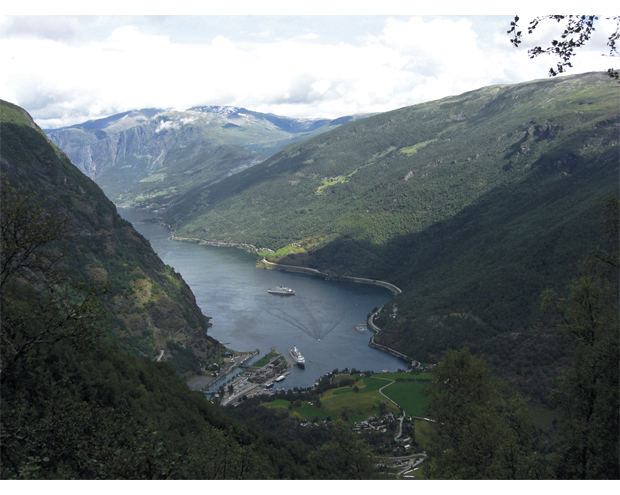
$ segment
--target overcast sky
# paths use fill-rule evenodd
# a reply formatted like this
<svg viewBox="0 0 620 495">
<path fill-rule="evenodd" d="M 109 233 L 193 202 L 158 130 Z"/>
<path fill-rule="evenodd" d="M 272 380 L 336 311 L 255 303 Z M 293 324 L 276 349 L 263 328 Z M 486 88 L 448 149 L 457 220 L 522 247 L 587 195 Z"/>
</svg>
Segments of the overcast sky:
<svg viewBox="0 0 620 495">
<path fill-rule="evenodd" d="M 134 3 L 111 1 L 102 11 L 119 15 L 75 15 L 89 12 L 75 9 L 70 2 L 23 2 L 14 11 L 0 17 L 0 97 L 25 108 L 42 128 L 57 128 L 133 109 L 160 107 L 182 109 L 197 105 L 232 105 L 291 117 L 333 117 L 386 111 L 491 85 L 511 84 L 545 77 L 556 61 L 547 55 L 530 61 L 526 49 L 536 43 L 545 43 L 558 34 L 558 25 L 541 25 L 526 47 L 512 48 L 506 32 L 514 15 L 417 15 L 419 2 L 315 2 L 301 14 L 337 14 L 339 15 L 298 15 L 288 7 L 292 2 L 232 2 L 226 7 L 201 10 L 189 1 L 169 2 L 164 9 L 156 1 L 132 7 Z M 603 71 L 614 64 L 604 54 L 606 38 L 614 30 L 603 25 L 598 30 L 599 35 L 574 60 L 572 74 L 596 70 Z M 177 12 L 195 15 L 151 15 L 172 12 L 170 3 L 181 7 Z M 520 12 L 524 29 L 534 16 Z M 399 15 L 379 15 L 386 12 Z"/>
</svg>

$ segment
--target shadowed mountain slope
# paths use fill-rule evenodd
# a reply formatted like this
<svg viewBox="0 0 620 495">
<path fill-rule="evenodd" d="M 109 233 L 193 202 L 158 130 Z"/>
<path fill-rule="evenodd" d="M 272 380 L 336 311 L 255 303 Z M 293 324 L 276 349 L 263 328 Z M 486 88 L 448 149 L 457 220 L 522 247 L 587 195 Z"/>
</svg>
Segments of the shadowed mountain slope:
<svg viewBox="0 0 620 495">
<path fill-rule="evenodd" d="M 591 73 L 506 86 L 493 86 L 436 101 L 408 107 L 352 122 L 303 142 L 287 147 L 261 164 L 207 187 L 196 187 L 162 214 L 163 221 L 175 228 L 179 238 L 250 244 L 275 251 L 268 259 L 313 267 L 337 275 L 351 275 L 387 280 L 404 289 L 377 321 L 384 329 L 377 340 L 420 360 L 436 360 L 446 348 L 487 343 L 506 333 L 521 334 L 538 319 L 539 293 L 546 287 L 562 288 L 568 281 L 572 265 L 598 242 L 598 202 L 618 193 L 618 117 L 619 86 L 603 74 Z"/>
</svg>

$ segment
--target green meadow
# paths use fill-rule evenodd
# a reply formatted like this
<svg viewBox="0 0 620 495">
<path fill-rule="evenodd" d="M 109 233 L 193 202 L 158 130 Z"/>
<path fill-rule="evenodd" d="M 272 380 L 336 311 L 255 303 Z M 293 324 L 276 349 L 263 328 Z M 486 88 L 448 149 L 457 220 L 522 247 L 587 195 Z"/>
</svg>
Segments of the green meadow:
<svg viewBox="0 0 620 495">
<path fill-rule="evenodd" d="M 321 407 L 303 401 L 301 407 L 293 407 L 291 411 L 293 415 L 302 419 L 311 420 L 316 417 L 320 419 L 326 419 L 329 415 L 333 419 L 342 417 L 343 411 L 348 417 L 350 422 L 361 421 L 378 414 L 381 402 L 385 403 L 388 411 L 399 414 L 399 408 L 383 396 L 379 390 L 383 388 L 383 394 L 403 408 L 406 414 L 424 417 L 423 410 L 429 400 L 421 395 L 421 391 L 427 383 L 406 381 L 400 382 L 392 381 L 397 378 L 412 379 L 412 375 L 405 373 L 387 373 L 364 377 L 356 374 L 358 380 L 352 385 L 328 390 L 320 397 Z M 264 403 L 265 407 L 288 409 L 290 402 L 286 400 L 279 400 L 268 403 Z M 334 384 L 346 379 L 355 378 L 348 375 L 341 375 L 334 378 Z M 431 378 L 428 374 L 415 375 L 415 378 Z"/>
</svg>

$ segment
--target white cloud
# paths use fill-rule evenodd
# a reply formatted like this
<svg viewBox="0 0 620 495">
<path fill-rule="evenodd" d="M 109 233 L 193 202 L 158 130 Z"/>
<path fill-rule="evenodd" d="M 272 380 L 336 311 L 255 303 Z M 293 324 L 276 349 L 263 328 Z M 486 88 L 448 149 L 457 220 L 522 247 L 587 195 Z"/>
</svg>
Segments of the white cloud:
<svg viewBox="0 0 620 495">
<path fill-rule="evenodd" d="M 183 126 L 197 120 L 197 118 L 193 117 L 189 117 L 187 118 L 183 118 L 175 120 L 162 120 L 159 124 L 155 131 L 157 133 L 168 130 L 174 129 L 178 129 Z"/>
<path fill-rule="evenodd" d="M 66 21 L 65 28 L 53 28 L 38 17 L 33 25 L 24 18 L 3 19 L 0 25 L 0 96 L 26 108 L 42 127 L 58 127 L 133 109 L 149 107 L 182 108 L 204 104 L 230 105 L 295 117 L 336 117 L 349 114 L 385 111 L 498 83 L 513 83 L 545 77 L 554 60 L 548 57 L 529 60 L 526 47 L 517 50 L 511 46 L 506 32 L 512 16 L 480 18 L 442 17 L 357 18 L 353 16 L 339 19 L 332 23 L 339 30 L 327 36 L 317 34 L 316 23 L 304 31 L 304 18 L 294 17 L 297 32 L 286 37 L 274 31 L 278 27 L 273 18 L 246 19 L 252 31 L 223 29 L 230 18 L 221 17 L 221 30 L 212 22 L 201 27 L 200 18 L 192 20 L 197 33 L 192 43 L 173 35 L 172 25 L 178 30 L 181 18 L 156 19 L 149 21 L 144 18 L 74 18 Z M 573 72 L 605 70 L 609 60 L 600 56 L 604 40 L 593 40 L 595 50 L 580 53 Z M 543 42 L 554 34 L 553 25 L 536 32 Z M 353 38 L 346 34 L 354 28 L 367 34 Z"/>
<path fill-rule="evenodd" d="M 311 40 L 319 38 L 319 35 L 314 33 L 306 33 L 308 34 L 300 35 L 296 36 L 297 39 L 300 39 Z"/>
</svg>

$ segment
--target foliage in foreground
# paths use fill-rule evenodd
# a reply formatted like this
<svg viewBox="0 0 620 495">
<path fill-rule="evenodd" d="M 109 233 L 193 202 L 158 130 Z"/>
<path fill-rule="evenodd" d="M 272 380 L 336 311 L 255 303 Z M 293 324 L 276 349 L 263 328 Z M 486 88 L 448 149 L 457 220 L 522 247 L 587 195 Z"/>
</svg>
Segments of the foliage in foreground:
<svg viewBox="0 0 620 495">
<path fill-rule="evenodd" d="M 561 376 L 552 396 L 560 414 L 559 433 L 554 439 L 552 462 L 547 464 L 542 456 L 540 440 L 527 420 L 528 414 L 523 400 L 503 383 L 491 377 L 483 360 L 470 354 L 468 350 L 448 351 L 435 370 L 432 386 L 425 391 L 431 397 L 427 413 L 435 422 L 436 435 L 432 441 L 431 460 L 425 471 L 426 478 L 457 479 L 508 479 L 531 478 L 584 479 L 620 479 L 619 442 L 620 425 L 619 383 L 618 240 L 618 198 L 613 198 L 604 203 L 605 223 L 610 249 L 598 248 L 580 263 L 577 276 L 569 286 L 567 297 L 560 297 L 550 289 L 543 294 L 543 306 L 552 309 L 559 338 L 568 338 L 572 351 L 570 365 Z"/>
<path fill-rule="evenodd" d="M 604 210 L 606 217 L 605 227 L 610 241 L 610 250 L 599 248 L 580 264 L 578 276 L 568 287 L 568 295 L 562 298 L 550 290 L 544 294 L 544 306 L 553 308 L 558 317 L 557 329 L 568 338 L 574 350 L 570 368 L 563 374 L 553 397 L 563 413 L 560 428 L 563 435 L 555 466 L 557 476 L 564 479 L 620 479 L 619 438 L 620 429 L 619 376 L 620 366 L 618 288 L 618 197 L 605 203 Z"/>
<path fill-rule="evenodd" d="M 535 479 L 544 477 L 541 459 L 535 455 L 533 428 L 528 424 L 525 403 L 503 383 L 491 376 L 483 360 L 472 355 L 465 349 L 461 351 L 448 351 L 434 371 L 434 380 L 425 393 L 431 398 L 426 413 L 434 420 L 435 434 L 430 451 L 431 459 L 425 470 L 425 478 L 432 479 Z"/>
</svg>

